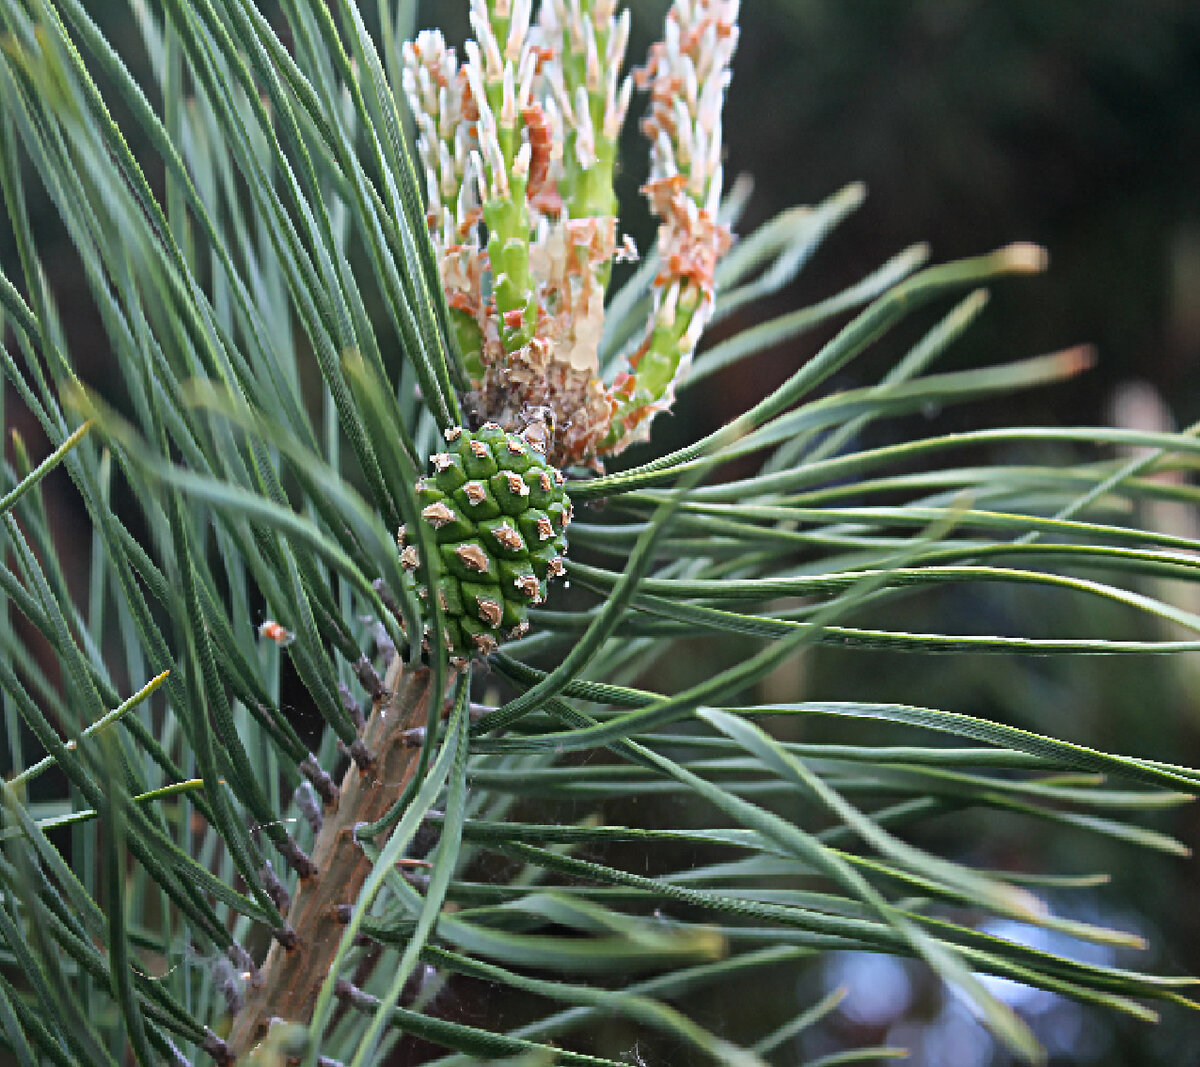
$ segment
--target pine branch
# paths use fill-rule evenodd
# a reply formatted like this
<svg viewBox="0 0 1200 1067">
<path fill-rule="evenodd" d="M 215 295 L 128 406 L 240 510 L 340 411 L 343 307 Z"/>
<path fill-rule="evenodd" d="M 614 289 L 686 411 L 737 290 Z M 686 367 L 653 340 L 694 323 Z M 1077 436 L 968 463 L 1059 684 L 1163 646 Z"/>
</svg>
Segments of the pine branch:
<svg viewBox="0 0 1200 1067">
<path fill-rule="evenodd" d="M 339 796 L 327 812 L 311 855 L 315 873 L 302 879 L 287 911 L 291 935 L 273 942 L 261 970 L 252 978 L 245 1004 L 236 1017 L 227 1043 L 234 1059 L 250 1053 L 275 1019 L 307 1023 L 341 941 L 347 913 L 354 905 L 373 864 L 356 841 L 355 828 L 381 820 L 409 782 L 419 759 L 419 747 L 412 744 L 408 731 L 427 722 L 431 673 L 425 668 L 405 672 L 400 656 L 395 656 L 384 679 L 384 692 L 376 699 L 361 739 L 370 762 L 364 767 L 353 761 L 343 779 Z"/>
</svg>

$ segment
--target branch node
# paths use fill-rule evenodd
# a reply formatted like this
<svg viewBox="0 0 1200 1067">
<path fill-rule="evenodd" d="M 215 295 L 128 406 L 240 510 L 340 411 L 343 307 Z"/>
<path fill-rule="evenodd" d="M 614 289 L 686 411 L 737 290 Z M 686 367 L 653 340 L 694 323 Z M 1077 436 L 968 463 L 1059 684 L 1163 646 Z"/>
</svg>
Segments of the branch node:
<svg viewBox="0 0 1200 1067">
<path fill-rule="evenodd" d="M 355 664 L 353 670 L 361 683 L 374 702 L 385 698 L 387 694 L 385 686 L 365 653 Z"/>
<path fill-rule="evenodd" d="M 338 691 L 344 708 L 350 715 L 358 731 L 365 729 L 366 721 L 361 705 L 345 683 L 338 682 Z"/>
<path fill-rule="evenodd" d="M 286 914 L 290 906 L 291 901 L 290 896 L 286 888 L 275 873 L 269 860 L 266 860 L 259 872 L 259 876 L 265 891 L 281 914 Z"/>
<path fill-rule="evenodd" d="M 294 789 L 293 800 L 315 837 L 319 835 L 323 822 L 323 815 L 316 791 L 311 781 L 305 779 Z"/>
<path fill-rule="evenodd" d="M 385 669 L 389 666 L 392 660 L 397 655 L 397 649 L 386 629 L 379 621 L 375 621 L 372 627 L 372 638 L 374 642 L 376 655 L 381 661 Z"/>
<path fill-rule="evenodd" d="M 374 761 L 365 743 L 361 738 L 357 738 L 348 748 L 349 754 L 359 769 L 364 773 L 370 771 L 373 765 Z"/>
<path fill-rule="evenodd" d="M 415 834 L 407 850 L 408 856 L 419 858 L 426 856 L 433 849 L 440 839 L 444 817 L 444 813 L 437 810 L 431 809 L 422 821 Z"/>
<path fill-rule="evenodd" d="M 377 578 L 371 584 L 379 597 L 382 604 L 398 622 L 403 623 L 403 613 L 397 600 L 382 578 Z"/>
<path fill-rule="evenodd" d="M 220 1067 L 226 1067 L 235 1061 L 227 1044 L 213 1032 L 206 1027 L 204 1033 L 204 1038 L 201 1044 L 201 1050 L 213 1058 Z"/>
<path fill-rule="evenodd" d="M 327 806 L 335 806 L 340 794 L 340 790 L 331 777 L 319 764 L 315 755 L 311 753 L 300 763 L 299 768 L 301 772 L 310 783 Z"/>
<path fill-rule="evenodd" d="M 316 872 L 315 866 L 310 858 L 299 846 L 289 834 L 282 845 L 278 846 L 281 854 L 291 869 L 295 871 L 302 880 L 312 877 Z"/>
<path fill-rule="evenodd" d="M 259 976 L 259 971 L 247 949 L 238 942 L 234 942 L 226 949 L 226 956 L 241 975 L 248 981 L 252 983 L 257 983 Z"/>
<path fill-rule="evenodd" d="M 243 980 L 231 960 L 225 957 L 216 957 L 212 964 L 212 978 L 214 986 L 225 1002 L 227 1015 L 235 1016 L 243 1009 L 245 1001 Z"/>
<path fill-rule="evenodd" d="M 346 979 L 338 979 L 335 986 L 335 994 L 338 998 L 347 1002 L 357 1009 L 365 1011 L 373 1010 L 379 1003 L 377 998 L 359 988 Z"/>
</svg>

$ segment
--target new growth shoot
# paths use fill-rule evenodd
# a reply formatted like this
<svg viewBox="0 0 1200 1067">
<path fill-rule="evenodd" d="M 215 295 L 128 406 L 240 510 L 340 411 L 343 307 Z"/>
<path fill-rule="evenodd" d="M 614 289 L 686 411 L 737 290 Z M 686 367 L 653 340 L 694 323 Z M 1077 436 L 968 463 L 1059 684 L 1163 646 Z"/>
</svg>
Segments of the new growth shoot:
<svg viewBox="0 0 1200 1067">
<path fill-rule="evenodd" d="M 716 216 L 722 188 L 722 108 L 737 40 L 738 0 L 675 0 L 644 67 L 622 77 L 630 25 L 629 10 L 617 13 L 615 0 L 543 0 L 534 16 L 531 0 L 471 0 L 472 38 L 460 57 L 437 30 L 426 30 L 404 48 L 404 86 L 417 121 L 431 228 L 458 345 L 474 389 L 479 416 L 518 433 L 536 418 L 554 427 L 548 458 L 552 465 L 593 464 L 646 437 L 652 416 L 671 407 L 676 387 L 713 312 L 713 267 L 732 237 Z M 620 235 L 613 181 L 621 133 L 635 86 L 651 96 L 642 129 L 650 143 L 650 178 L 643 190 L 657 219 L 659 270 L 653 282 L 653 306 L 640 344 L 611 382 L 601 380 L 598 354 L 612 263 L 638 255 L 630 238 Z"/>
</svg>

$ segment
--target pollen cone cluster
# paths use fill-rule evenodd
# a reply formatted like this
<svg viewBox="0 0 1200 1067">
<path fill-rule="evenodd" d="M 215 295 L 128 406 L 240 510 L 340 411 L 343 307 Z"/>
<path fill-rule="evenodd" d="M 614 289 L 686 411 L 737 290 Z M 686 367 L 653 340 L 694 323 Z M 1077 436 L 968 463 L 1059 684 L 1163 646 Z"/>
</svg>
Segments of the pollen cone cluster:
<svg viewBox="0 0 1200 1067">
<path fill-rule="evenodd" d="M 417 124 L 419 153 L 425 174 L 427 215 L 454 334 L 478 412 L 508 429 L 517 428 L 527 407 L 550 408 L 557 428 L 548 459 L 558 467 L 592 466 L 647 438 L 652 418 L 668 410 L 715 305 L 715 265 L 732 240 L 718 213 L 723 187 L 721 113 L 737 39 L 738 0 L 674 0 L 644 69 L 622 76 L 633 17 L 614 0 L 543 0 L 534 8 L 533 0 L 470 0 L 471 38 L 460 56 L 437 30 L 424 31 L 403 47 L 403 86 Z M 631 330 L 606 331 L 606 296 L 614 263 L 638 258 L 632 239 L 621 234 L 614 186 L 621 133 L 635 84 L 650 93 L 650 107 L 641 125 L 650 141 L 650 180 L 642 189 L 660 222 L 651 316 Z"/>
<path fill-rule="evenodd" d="M 488 423 L 475 432 L 458 427 L 446 431 L 447 449 L 431 457 L 432 472 L 416 486 L 421 519 L 433 532 L 439 554 L 440 574 L 434 583 L 409 531 L 402 526 L 398 534 L 402 564 L 416 585 L 419 597 L 427 602 L 433 584 L 444 614 L 446 647 L 453 656 L 464 657 L 493 652 L 502 640 L 522 636 L 528 628 L 527 608 L 545 601 L 548 581 L 564 574 L 565 530 L 571 516 L 571 504 L 562 487 L 563 475 L 547 463 L 538 440 L 505 431 L 496 423 Z"/>
</svg>

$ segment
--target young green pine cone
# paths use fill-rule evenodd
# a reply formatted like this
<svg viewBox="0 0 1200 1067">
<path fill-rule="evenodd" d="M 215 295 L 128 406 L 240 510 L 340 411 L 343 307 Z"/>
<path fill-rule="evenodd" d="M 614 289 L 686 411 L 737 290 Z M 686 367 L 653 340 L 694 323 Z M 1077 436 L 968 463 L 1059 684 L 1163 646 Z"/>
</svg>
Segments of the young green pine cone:
<svg viewBox="0 0 1200 1067">
<path fill-rule="evenodd" d="M 447 450 L 431 456 L 432 474 L 418 481 L 417 494 L 422 520 L 431 527 L 437 540 L 442 572 L 436 588 L 446 620 L 446 646 L 453 656 L 492 653 L 503 639 L 521 637 L 528 629 L 527 606 L 545 601 L 548 580 L 564 575 L 565 529 L 573 512 L 559 471 L 548 464 L 538 441 L 507 432 L 493 422 L 474 432 L 457 427 L 446 430 Z M 397 533 L 402 563 L 416 585 L 419 597 L 427 601 L 430 583 L 427 570 L 405 527 Z"/>
</svg>

